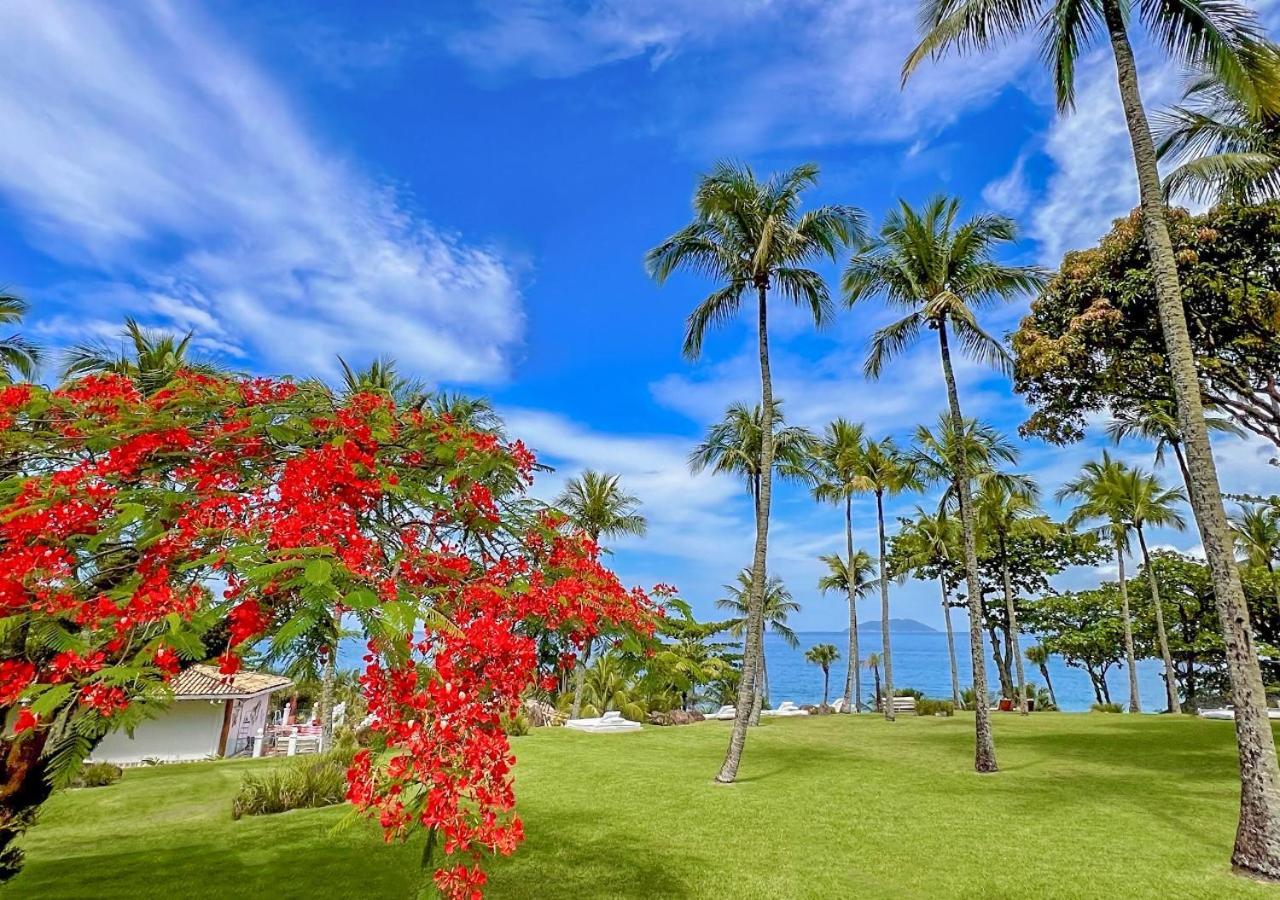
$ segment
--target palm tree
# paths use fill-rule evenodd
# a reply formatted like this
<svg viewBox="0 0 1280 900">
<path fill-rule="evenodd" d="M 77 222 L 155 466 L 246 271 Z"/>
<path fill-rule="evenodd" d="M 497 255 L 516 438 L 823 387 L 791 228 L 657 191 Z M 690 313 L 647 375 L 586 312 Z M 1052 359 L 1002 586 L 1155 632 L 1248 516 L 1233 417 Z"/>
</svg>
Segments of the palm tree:
<svg viewBox="0 0 1280 900">
<path fill-rule="evenodd" d="M 907 490 L 921 490 L 923 486 L 913 461 L 897 447 L 890 437 L 879 441 L 867 441 L 855 461 L 855 468 L 862 490 L 874 493 L 876 500 L 879 559 L 879 578 L 881 601 L 882 658 L 884 669 L 885 690 L 892 696 L 893 686 L 890 634 L 889 579 L 887 564 L 887 542 L 884 511 L 884 496 L 892 496 Z M 891 703 L 885 705 L 884 714 L 888 721 L 894 721 L 894 711 Z"/>
<path fill-rule="evenodd" d="M 1275 561 L 1280 558 L 1280 509 L 1273 506 L 1242 507 L 1236 517 L 1232 517 L 1237 549 L 1241 555 L 1241 564 L 1257 569 L 1265 569 L 1272 586 L 1277 606 L 1280 610 L 1280 580 L 1276 576 Z"/>
<path fill-rule="evenodd" d="M 1157 156 L 1180 164 L 1164 181 L 1165 191 L 1171 198 L 1183 194 L 1201 203 L 1226 202 L 1237 204 L 1259 203 L 1280 198 L 1280 111 L 1276 103 L 1280 66 L 1274 46 L 1261 45 L 1244 81 L 1224 80 L 1211 71 L 1192 80 L 1183 96 L 1183 104 L 1156 116 Z"/>
<path fill-rule="evenodd" d="M 762 631 L 772 631 L 789 647 L 793 649 L 799 646 L 799 639 L 787 623 L 790 614 L 798 612 L 800 608 L 780 578 L 773 576 L 767 579 L 762 612 Z M 736 616 L 725 623 L 726 630 L 735 637 L 742 637 L 750 625 L 750 605 L 753 590 L 751 569 L 744 569 L 739 573 L 735 584 L 725 585 L 726 596 L 716 601 L 717 608 L 732 612 Z M 751 694 L 745 700 L 750 711 L 749 722 L 758 724 L 763 701 L 769 690 L 763 638 L 759 644 L 753 670 L 756 674 Z M 746 659 L 744 658 L 742 671 L 746 672 Z"/>
<path fill-rule="evenodd" d="M 950 609 L 951 605 L 946 569 L 951 561 L 962 557 L 959 522 L 948 516 L 945 509 L 940 509 L 934 516 L 917 506 L 913 517 L 905 523 L 900 536 L 907 553 L 903 563 L 907 570 L 919 573 L 923 568 L 937 569 L 947 639 L 953 700 L 957 708 L 963 708 Z"/>
<path fill-rule="evenodd" d="M 733 403 L 728 407 L 723 418 L 708 429 L 707 436 L 691 453 L 689 459 L 690 469 L 696 474 L 708 469 L 715 474 L 730 474 L 744 479 L 755 508 L 759 508 L 762 487 L 763 429 L 763 408 L 759 405 L 749 408 L 743 403 Z M 816 439 L 809 430 L 798 426 L 786 426 L 782 412 L 781 399 L 774 401 L 773 432 L 773 472 L 781 478 L 793 480 L 810 480 L 811 455 Z"/>
<path fill-rule="evenodd" d="M 66 351 L 62 376 L 67 379 L 94 373 L 113 373 L 127 377 L 147 396 L 165 388 L 179 371 L 185 370 L 206 374 L 217 374 L 224 370 L 212 363 L 190 359 L 187 355 L 195 332 L 189 332 L 180 337 L 173 334 L 145 328 L 132 318 L 127 318 L 122 336 L 128 346 L 117 351 L 102 342 L 79 345 Z"/>
<path fill-rule="evenodd" d="M 827 567 L 827 574 L 819 578 L 818 587 L 823 593 L 836 592 L 844 596 L 850 608 L 849 619 L 851 653 L 845 687 L 845 709 L 856 714 L 861 706 L 861 685 L 857 654 L 857 625 L 856 602 L 869 594 L 879 581 L 872 576 L 873 564 L 871 557 L 864 551 L 858 550 L 852 556 L 853 564 L 849 565 L 845 557 L 838 554 L 823 555 L 819 558 Z"/>
<path fill-rule="evenodd" d="M 827 425 L 815 448 L 813 496 L 820 501 L 844 504 L 845 557 L 831 556 L 822 558 L 828 565 L 829 573 L 819 585 L 823 590 L 834 589 L 834 583 L 830 579 L 843 577 L 842 584 L 847 594 L 849 614 L 849 645 L 848 670 L 844 691 L 844 708 L 855 714 L 860 711 L 861 699 L 856 603 L 859 581 L 857 577 L 860 558 L 865 558 L 868 568 L 871 562 L 865 553 L 855 555 L 853 544 L 852 513 L 852 499 L 854 494 L 865 489 L 856 465 L 864 444 L 864 426 L 839 418 Z M 831 584 L 831 588 L 823 587 L 824 583 Z"/>
<path fill-rule="evenodd" d="M 1178 430 L 1177 413 L 1172 401 L 1164 399 L 1151 399 L 1129 406 L 1114 410 L 1112 421 L 1105 430 L 1116 445 L 1129 436 L 1155 443 L 1155 462 L 1158 467 L 1164 464 L 1166 448 L 1172 450 L 1185 486 L 1189 489 L 1190 477 L 1183 450 L 1183 442 Z M 1211 432 L 1228 433 L 1243 437 L 1244 431 L 1225 417 L 1206 414 L 1204 420 L 1206 428 Z M 1205 403 L 1206 413 L 1216 410 L 1212 404 Z"/>
<path fill-rule="evenodd" d="M 993 542 L 1000 570 L 1006 609 L 1010 654 L 1015 662 L 1020 715 L 1029 714 L 1027 687 L 1021 652 L 1020 635 L 1009 564 L 1008 541 L 1018 531 L 1048 532 L 1053 529 L 1046 518 L 1039 514 L 1038 488 L 1030 479 L 991 472 L 979 478 L 980 488 L 975 500 L 975 516 L 978 527 L 986 539 Z"/>
<path fill-rule="evenodd" d="M 1152 565 L 1144 530 L 1146 526 L 1184 529 L 1187 524 L 1174 505 L 1186 502 L 1186 495 L 1179 489 L 1165 489 L 1154 475 L 1138 469 L 1129 469 L 1121 483 L 1121 500 L 1130 526 L 1137 535 L 1154 607 L 1158 649 L 1161 653 L 1169 712 L 1176 714 L 1181 712 L 1175 672 L 1165 627 L 1157 573 Z"/>
<path fill-rule="evenodd" d="M 580 529 L 596 545 L 601 538 L 627 535 L 643 536 L 648 528 L 645 518 L 636 511 L 640 505 L 639 499 L 624 492 L 619 485 L 619 476 L 588 469 L 567 481 L 555 504 L 576 528 Z M 594 641 L 588 641 L 584 650 L 583 657 L 575 672 L 574 697 L 569 718 L 579 718 L 584 686 L 584 671 L 590 660 Z"/>
<path fill-rule="evenodd" d="M 373 359 L 366 369 L 355 370 L 340 355 L 338 359 L 342 372 L 342 385 L 345 393 L 352 394 L 365 392 L 380 393 L 391 397 L 400 406 L 411 406 L 421 404 L 425 399 L 427 392 L 420 382 L 405 377 L 400 374 L 395 360 L 386 356 Z"/>
<path fill-rule="evenodd" d="M 851 259 L 842 283 L 850 306 L 881 293 L 890 305 L 908 310 L 905 317 L 875 333 L 864 369 L 870 377 L 878 377 L 888 361 L 928 329 L 937 332 L 951 423 L 959 434 L 965 429 L 952 363 L 950 345 L 952 330 L 966 354 L 1007 372 L 1011 360 L 1001 344 L 981 328 L 973 311 L 998 300 L 1008 300 L 1041 287 L 1046 274 L 1037 267 L 1006 266 L 994 260 L 994 250 L 1017 239 L 1016 225 L 1006 217 L 979 216 L 957 225 L 958 200 L 938 197 L 917 212 L 904 202 L 887 217 L 879 236 Z M 963 536 L 975 697 L 986 697 L 987 687 L 981 628 L 983 616 L 972 506 L 972 488 L 966 454 L 958 454 L 951 480 L 956 487 Z M 989 712 L 984 702 L 975 706 L 975 769 L 980 772 L 994 772 L 997 768 Z"/>
<path fill-rule="evenodd" d="M 1045 682 L 1051 703 L 1055 709 L 1058 707 L 1054 690 L 1047 665 L 1049 657 L 1049 651 L 1041 644 L 1035 644 L 1025 649 L 1025 658 L 1031 663 L 1037 666 Z"/>
<path fill-rule="evenodd" d="M 1110 538 L 1116 555 L 1125 651 L 1129 682 L 1129 711 L 1136 713 L 1141 711 L 1125 565 L 1125 556 L 1129 546 L 1127 513 L 1121 496 L 1126 467 L 1104 450 L 1100 461 L 1090 461 L 1084 465 L 1080 476 L 1068 482 L 1056 492 L 1055 497 L 1060 501 L 1070 497 L 1078 498 L 1079 502 L 1068 518 L 1067 524 L 1073 527 L 1088 520 L 1103 520 L 1098 532 Z"/>
<path fill-rule="evenodd" d="M 833 644 L 819 644 L 808 649 L 805 654 L 805 659 L 812 664 L 819 665 L 822 669 L 824 677 L 823 707 L 829 706 L 829 681 L 830 667 L 840 656 L 838 649 Z"/>
<path fill-rule="evenodd" d="M 869 654 L 864 664 L 872 670 L 874 681 L 874 690 L 875 704 L 882 706 L 887 705 L 892 707 L 892 703 L 884 704 L 882 700 L 881 682 L 879 670 L 880 662 L 880 656 L 874 652 Z"/>
<path fill-rule="evenodd" d="M 800 213 L 801 194 L 817 182 L 818 166 L 809 163 L 761 181 L 749 167 L 723 162 L 701 179 L 694 198 L 695 220 L 650 251 L 646 259 L 647 272 L 660 283 L 681 268 L 712 279 L 720 285 L 696 307 L 687 322 L 684 351 L 688 358 L 698 358 L 708 328 L 736 316 L 749 292 L 755 291 L 761 390 L 761 476 L 756 501 L 756 537 L 751 569 L 757 592 L 750 605 L 745 637 L 743 681 L 739 689 L 738 711 L 725 761 L 716 779 L 724 784 L 734 782 L 744 746 L 755 674 L 753 670 L 762 639 L 765 574 L 774 459 L 774 405 L 768 341 L 768 303 L 772 289 L 807 312 L 817 326 L 826 323 L 832 310 L 823 276 L 807 266 L 824 258 L 834 259 L 842 246 L 862 239 L 864 231 L 863 214 L 846 206 L 827 206 Z"/>
<path fill-rule="evenodd" d="M 1243 3 L 1226 0 L 1104 0 L 920 0 L 924 38 L 904 64 L 904 79 L 927 57 L 938 57 L 950 50 L 984 52 L 1028 29 L 1040 31 L 1053 77 L 1060 111 L 1073 106 L 1076 61 L 1102 33 L 1111 45 L 1138 180 L 1142 221 L 1154 272 L 1158 313 L 1173 383 L 1179 430 L 1184 441 L 1191 499 L 1213 581 L 1235 705 L 1236 733 L 1242 780 L 1241 812 L 1232 859 L 1237 868 L 1264 877 L 1280 880 L 1280 772 L 1256 647 L 1203 411 L 1197 368 L 1191 345 L 1156 150 L 1140 91 L 1138 73 L 1128 28 L 1141 18 L 1155 43 L 1186 68 L 1207 72 L 1236 87 L 1249 83 L 1266 43 L 1255 13 Z"/>
<path fill-rule="evenodd" d="M 17 333 L 5 338 L 0 338 L 0 383 L 11 383 L 20 379 L 28 381 L 33 379 L 40 364 L 42 355 L 40 348 Z M 29 313 L 29 307 L 25 300 L 0 289 L 0 325 L 18 324 Z"/>
</svg>

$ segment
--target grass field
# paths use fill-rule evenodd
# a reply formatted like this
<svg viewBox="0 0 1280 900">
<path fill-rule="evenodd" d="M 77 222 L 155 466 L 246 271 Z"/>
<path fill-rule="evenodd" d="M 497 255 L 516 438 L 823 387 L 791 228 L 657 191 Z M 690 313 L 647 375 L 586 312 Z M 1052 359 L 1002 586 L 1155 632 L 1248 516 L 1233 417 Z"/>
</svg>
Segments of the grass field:
<svg viewBox="0 0 1280 900">
<path fill-rule="evenodd" d="M 735 897 L 1275 897 L 1280 890 L 1232 876 L 1228 862 L 1238 803 L 1231 723 L 1149 716 L 1039 714 L 1031 717 L 997 716 L 996 737 L 1002 772 L 980 777 L 971 771 L 972 719 L 902 718 L 893 726 L 869 716 L 774 721 L 752 732 L 740 783 L 726 787 L 711 783 L 726 744 L 728 722 L 619 735 L 585 735 L 555 729 L 517 738 L 519 804 L 529 838 L 513 858 L 492 863 L 490 897 Z M 133 769 L 115 786 L 66 792 L 54 798 L 27 839 L 27 870 L 3 893 L 22 898 L 167 898 L 401 898 L 409 895 L 419 847 L 386 846 L 367 824 L 334 833 L 345 807 L 231 821 L 228 804 L 242 773 L 266 760 Z"/>
</svg>

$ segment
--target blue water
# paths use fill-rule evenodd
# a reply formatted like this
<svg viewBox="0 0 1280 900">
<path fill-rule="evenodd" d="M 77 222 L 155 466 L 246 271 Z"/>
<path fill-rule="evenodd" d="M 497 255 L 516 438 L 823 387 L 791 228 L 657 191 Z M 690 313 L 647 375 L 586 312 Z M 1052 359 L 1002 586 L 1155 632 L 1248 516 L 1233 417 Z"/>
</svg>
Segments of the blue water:
<svg viewBox="0 0 1280 900">
<path fill-rule="evenodd" d="M 775 705 L 787 699 L 800 704 L 821 702 L 823 687 L 821 668 L 804 660 L 804 651 L 816 644 L 829 643 L 840 649 L 841 658 L 831 669 L 831 699 L 841 696 L 847 670 L 848 632 L 799 632 L 799 648 L 791 649 L 777 637 L 767 633 L 765 643 L 771 702 Z M 907 632 L 890 634 L 895 688 L 915 688 L 931 697 L 950 699 L 951 691 L 946 635 L 942 632 Z M 1052 657 L 1047 666 L 1060 708 L 1066 711 L 1085 711 L 1096 700 L 1086 672 L 1066 665 L 1060 657 Z M 1142 659 L 1138 663 L 1140 695 L 1144 711 L 1155 712 L 1166 708 L 1159 661 Z M 971 685 L 972 674 L 967 631 L 955 634 L 957 660 L 961 689 Z M 1124 704 L 1128 701 L 1127 673 L 1123 665 L 1111 668 L 1107 679 L 1113 701 Z M 881 634 L 859 629 L 859 654 L 864 660 L 869 653 L 881 651 Z M 873 690 L 873 675 L 864 666 L 862 680 L 863 700 L 868 703 Z M 1000 689 L 994 661 L 987 655 L 987 672 L 992 691 Z M 1024 672 L 1029 682 L 1044 686 L 1038 668 L 1027 664 Z"/>
</svg>

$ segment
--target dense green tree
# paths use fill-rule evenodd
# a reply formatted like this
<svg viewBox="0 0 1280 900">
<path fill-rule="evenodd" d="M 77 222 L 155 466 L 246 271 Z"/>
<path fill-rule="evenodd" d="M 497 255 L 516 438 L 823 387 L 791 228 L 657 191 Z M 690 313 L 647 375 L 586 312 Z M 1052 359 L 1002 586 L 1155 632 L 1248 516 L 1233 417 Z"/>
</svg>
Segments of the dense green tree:
<svg viewBox="0 0 1280 900">
<path fill-rule="evenodd" d="M 843 246 L 860 241 L 864 233 L 863 214 L 847 206 L 825 206 L 804 212 L 800 210 L 802 193 L 817 183 L 818 167 L 810 163 L 761 181 L 749 167 L 722 162 L 701 179 L 693 199 L 695 220 L 650 251 L 645 262 L 650 275 L 661 283 L 677 270 L 687 270 L 716 282 L 718 287 L 697 306 L 687 321 L 684 350 L 687 357 L 698 358 L 708 328 L 736 317 L 747 297 L 755 295 L 761 391 L 761 458 L 759 489 L 756 495 L 756 534 L 751 573 L 757 592 L 749 605 L 744 645 L 744 669 L 738 708 L 727 755 L 716 780 L 726 784 L 735 780 L 745 739 L 756 676 L 754 669 L 762 644 L 764 591 L 774 462 L 774 402 L 768 338 L 768 311 L 771 292 L 804 309 L 815 325 L 822 326 L 831 315 L 828 291 L 823 277 L 808 266 L 824 258 L 835 259 Z"/>
<path fill-rule="evenodd" d="M 1093 590 L 1046 595 L 1029 604 L 1026 611 L 1027 624 L 1040 638 L 1040 645 L 1047 653 L 1060 655 L 1068 665 L 1085 671 L 1091 681 L 1097 703 L 1110 703 L 1111 698 L 1106 680 L 1107 672 L 1125 657 L 1124 625 L 1118 588 L 1115 583 L 1106 583 Z"/>
<path fill-rule="evenodd" d="M 829 706 L 829 678 L 831 665 L 838 660 L 840 655 L 838 649 L 833 645 L 828 643 L 813 646 L 805 652 L 805 660 L 822 668 L 824 680 L 823 707 Z"/>
</svg>

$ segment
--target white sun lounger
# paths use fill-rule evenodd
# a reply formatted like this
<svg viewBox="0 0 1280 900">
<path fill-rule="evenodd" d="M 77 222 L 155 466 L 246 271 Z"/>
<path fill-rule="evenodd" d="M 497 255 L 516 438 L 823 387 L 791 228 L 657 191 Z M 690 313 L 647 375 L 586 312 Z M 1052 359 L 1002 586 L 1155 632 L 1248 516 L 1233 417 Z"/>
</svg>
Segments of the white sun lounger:
<svg viewBox="0 0 1280 900">
<path fill-rule="evenodd" d="M 717 711 L 705 716 L 706 719 L 718 720 L 731 720 L 736 718 L 736 707 L 732 705 L 724 705 Z"/>
<path fill-rule="evenodd" d="M 573 719 L 566 721 L 564 727 L 589 733 L 619 733 L 637 731 L 641 730 L 640 723 L 629 720 L 623 718 L 620 712 L 610 710 L 600 717 Z"/>
<path fill-rule="evenodd" d="M 1200 710 L 1199 716 L 1207 719 L 1222 720 L 1234 720 L 1234 710 L 1228 706 L 1221 708 L 1213 708 Z M 1280 709 L 1268 708 L 1268 715 L 1270 719 L 1280 719 Z"/>
<path fill-rule="evenodd" d="M 788 717 L 805 716 L 809 715 L 808 711 L 801 709 L 792 701 L 783 701 L 776 709 L 770 710 L 762 710 L 761 715 L 781 717 Z"/>
</svg>

